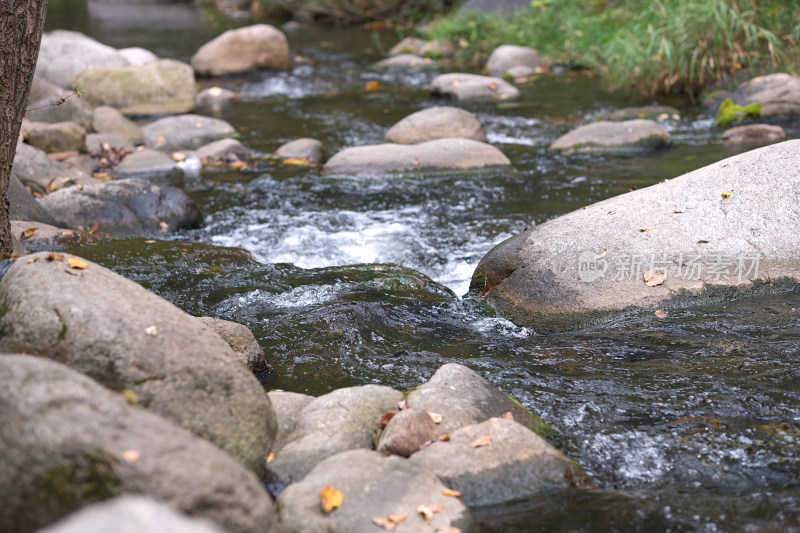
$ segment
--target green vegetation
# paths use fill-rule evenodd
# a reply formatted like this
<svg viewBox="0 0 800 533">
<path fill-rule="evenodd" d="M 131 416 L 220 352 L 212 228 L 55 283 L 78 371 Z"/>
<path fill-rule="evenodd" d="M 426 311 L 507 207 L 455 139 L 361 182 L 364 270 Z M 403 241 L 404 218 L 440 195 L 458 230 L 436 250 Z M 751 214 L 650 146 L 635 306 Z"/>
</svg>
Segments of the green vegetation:
<svg viewBox="0 0 800 533">
<path fill-rule="evenodd" d="M 430 26 L 427 38 L 458 41 L 460 48 L 459 60 L 479 63 L 499 44 L 532 46 L 551 61 L 573 67 L 584 67 L 602 73 L 612 82 L 649 94 L 674 92 L 693 94 L 741 69 L 781 71 L 795 71 L 799 67 L 800 22 L 796 15 L 800 10 L 800 0 L 787 0 L 783 2 L 763 2 L 759 0 L 533 0 L 530 7 L 507 19 L 479 14 L 441 19 Z"/>
<path fill-rule="evenodd" d="M 742 106 L 734 103 L 730 98 L 726 98 L 720 105 L 716 118 L 715 126 L 725 126 L 733 122 L 741 120 L 744 118 L 759 118 L 761 110 L 761 105 L 757 103 L 753 103 L 746 106 Z"/>
<path fill-rule="evenodd" d="M 349 24 L 372 21 L 390 20 L 400 23 L 422 20 L 434 13 L 445 11 L 453 5 L 453 0 L 296 0 L 256 0 L 260 11 L 265 14 L 296 13 L 302 13 L 320 19 L 333 21 L 339 23 Z"/>
</svg>

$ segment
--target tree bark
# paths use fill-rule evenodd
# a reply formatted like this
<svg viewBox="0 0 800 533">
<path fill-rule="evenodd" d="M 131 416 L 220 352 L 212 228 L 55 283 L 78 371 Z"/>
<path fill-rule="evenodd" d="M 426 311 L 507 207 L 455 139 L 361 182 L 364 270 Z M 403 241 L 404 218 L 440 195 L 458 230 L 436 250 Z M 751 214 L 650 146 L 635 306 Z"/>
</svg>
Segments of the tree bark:
<svg viewBox="0 0 800 533">
<path fill-rule="evenodd" d="M 11 254 L 13 250 L 13 241 L 11 233 L 9 216 L 8 185 L 22 119 L 25 113 L 45 22 L 48 0 L 0 0 L 0 254 Z"/>
</svg>

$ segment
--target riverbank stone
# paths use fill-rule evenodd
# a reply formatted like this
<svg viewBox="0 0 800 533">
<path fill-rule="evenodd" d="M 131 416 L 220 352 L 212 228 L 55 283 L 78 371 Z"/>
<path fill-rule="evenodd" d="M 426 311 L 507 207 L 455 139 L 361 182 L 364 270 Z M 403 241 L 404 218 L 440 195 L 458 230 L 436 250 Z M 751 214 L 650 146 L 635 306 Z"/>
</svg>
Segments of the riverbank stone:
<svg viewBox="0 0 800 533">
<path fill-rule="evenodd" d="M 180 61 L 165 59 L 154 63 L 116 68 L 96 68 L 85 71 L 77 75 L 70 85 L 72 89 L 85 91 L 84 97 L 92 106 L 112 106 L 128 116 L 141 116 L 185 113 L 194 109 L 196 92 L 194 74 L 190 66 Z"/>
<path fill-rule="evenodd" d="M 427 411 L 411 408 L 406 408 L 393 415 L 381 434 L 376 448 L 378 452 L 388 455 L 398 455 L 404 457 L 408 457 L 439 439 L 440 435 L 436 424 L 431 416 Z"/>
<path fill-rule="evenodd" d="M 229 30 L 203 45 L 191 59 L 191 64 L 197 76 L 222 76 L 247 72 L 259 69 L 286 70 L 291 69 L 291 59 L 288 42 L 284 34 L 278 29 L 266 24 L 259 24 L 246 27 Z"/>
<path fill-rule="evenodd" d="M 53 216 L 31 195 L 16 175 L 12 172 L 9 178 L 8 192 L 9 206 L 9 220 L 22 220 L 39 222 L 50 225 L 56 225 L 57 223 Z"/>
<path fill-rule="evenodd" d="M 77 123 L 84 127 L 90 126 L 94 109 L 86 101 L 78 95 L 45 79 L 41 76 L 34 76 L 24 118 L 32 121 L 47 122 L 52 123 L 69 121 Z"/>
<path fill-rule="evenodd" d="M 118 51 L 128 62 L 131 66 L 138 66 L 159 61 L 159 57 L 149 50 L 139 47 L 130 47 L 126 48 L 120 49 Z"/>
<path fill-rule="evenodd" d="M 303 160 L 312 165 L 322 165 L 325 161 L 325 152 L 322 142 L 316 139 L 310 138 L 301 138 L 285 143 L 276 150 L 276 155 L 284 159 Z"/>
<path fill-rule="evenodd" d="M 463 427 L 451 433 L 449 441 L 437 441 L 411 456 L 410 462 L 436 474 L 442 482 L 451 489 L 461 492 L 461 500 L 470 507 L 497 505 L 519 500 L 533 498 L 539 493 L 550 490 L 583 486 L 587 482 L 582 470 L 559 451 L 543 439 L 515 421 L 491 418 L 483 423 Z"/>
<path fill-rule="evenodd" d="M 77 168 L 73 168 L 52 159 L 42 150 L 27 144 L 19 143 L 16 149 L 12 171 L 25 186 L 30 186 L 33 192 L 44 193 L 71 187 L 75 185 L 88 186 L 100 183 L 84 171 Z"/>
<path fill-rule="evenodd" d="M 207 144 L 202 146 L 195 151 L 194 155 L 207 163 L 211 163 L 226 162 L 230 163 L 248 159 L 252 157 L 252 152 L 236 139 L 230 138 L 224 138 Z"/>
<path fill-rule="evenodd" d="M 566 154 L 578 152 L 583 153 L 645 153 L 666 148 L 672 145 L 672 139 L 670 135 L 664 128 L 654 121 L 641 119 L 635 119 L 621 122 L 601 121 L 581 126 L 558 138 L 550 147 L 550 151 L 559 151 Z"/>
<path fill-rule="evenodd" d="M 760 104 L 760 116 L 793 115 L 800 114 L 800 79 L 785 73 L 778 73 L 754 78 L 739 85 L 733 96 L 733 101 L 744 106 L 755 103 Z"/>
<path fill-rule="evenodd" d="M 473 114 L 465 110 L 449 106 L 438 106 L 418 111 L 404 118 L 391 127 L 384 137 L 384 143 L 407 144 L 415 144 L 439 138 L 465 138 L 483 142 L 487 140 L 485 129 Z"/>
<path fill-rule="evenodd" d="M 95 232 L 76 230 L 70 230 L 31 220 L 21 220 L 11 219 L 11 225 L 12 235 L 19 239 L 20 244 L 26 254 L 42 251 L 48 251 L 78 247 L 95 245 L 102 241 L 112 239 L 113 235 L 103 232 Z"/>
<path fill-rule="evenodd" d="M 111 181 L 81 188 L 72 187 L 52 193 L 41 200 L 41 205 L 51 214 L 58 224 L 68 228 L 84 227 L 89 228 L 99 223 L 99 230 L 126 235 L 139 235 L 181 229 L 195 228 L 202 226 L 202 216 L 197 206 L 187 195 L 177 188 L 157 185 L 143 179 L 132 178 L 127 180 Z"/>
<path fill-rule="evenodd" d="M 265 371 L 268 367 L 264 353 L 250 329 L 245 325 L 230 321 L 212 317 L 198 317 L 198 320 L 205 326 L 211 329 L 223 338 L 236 355 L 238 360 L 245 364 L 253 373 L 260 373 Z"/>
<path fill-rule="evenodd" d="M 431 59 L 411 54 L 401 54 L 397 55 L 393 55 L 374 64 L 373 68 L 379 69 L 394 68 L 403 68 L 426 69 L 439 67 L 437 63 Z"/>
<path fill-rule="evenodd" d="M 501 151 L 492 145 L 468 139 L 456 138 L 447 138 L 433 140 L 413 145 L 383 144 L 348 148 L 336 154 L 328 160 L 324 167 L 325 173 L 381 174 L 404 171 L 415 171 L 423 169 L 454 169 L 465 170 L 491 166 L 508 167 L 512 164 Z"/>
<path fill-rule="evenodd" d="M 766 289 L 783 279 L 800 280 L 800 246 L 789 229 L 800 223 L 795 197 L 800 187 L 800 140 L 790 140 L 737 155 L 659 184 L 602 201 L 528 229 L 500 243 L 483 257 L 472 276 L 471 291 L 484 290 L 485 298 L 498 315 L 542 333 L 582 328 L 631 307 L 655 309 L 713 300 L 715 294 L 727 294 L 726 299 L 749 290 Z"/>
<path fill-rule="evenodd" d="M 143 134 L 140 127 L 115 108 L 108 106 L 100 106 L 94 109 L 91 126 L 96 133 L 101 133 L 114 135 L 126 140 L 135 145 L 139 145 L 143 143 Z"/>
<path fill-rule="evenodd" d="M 120 179 L 140 178 L 151 179 L 166 178 L 180 171 L 175 160 L 158 150 L 145 148 L 141 150 L 135 151 L 124 157 L 120 164 L 114 170 L 114 174 Z"/>
<path fill-rule="evenodd" d="M 509 45 L 501 45 L 494 49 L 487 60 L 485 67 L 490 75 L 496 77 L 501 77 L 515 67 L 527 67 L 535 72 L 537 68 L 547 67 L 547 62 L 543 60 L 537 51 L 530 47 Z"/>
<path fill-rule="evenodd" d="M 402 398 L 402 393 L 388 387 L 377 385 L 366 385 L 336 390 L 316 398 L 303 408 L 297 416 L 295 426 L 286 438 L 287 442 L 268 464 L 265 480 L 271 493 L 276 496 L 288 485 L 300 481 L 321 461 L 342 451 L 361 448 L 373 449 L 379 421 L 382 414 L 395 409 Z"/>
<path fill-rule="evenodd" d="M 404 38 L 392 47 L 387 54 L 390 56 L 397 56 L 406 54 L 431 59 L 454 56 L 455 48 L 454 44 L 447 41 L 428 41 L 415 37 L 408 36 Z"/>
<path fill-rule="evenodd" d="M 74 122 L 68 121 L 69 122 L 47 123 L 32 123 L 27 130 L 28 136 L 28 143 L 37 148 L 49 153 L 65 152 L 75 150 L 85 150 L 85 141 L 86 129 L 80 125 Z"/>
<path fill-rule="evenodd" d="M 98 69 L 119 68 L 129 65 L 128 61 L 118 50 L 97 41 L 79 32 L 64 30 L 56 30 L 43 33 L 36 65 L 36 74 L 63 88 L 68 88 L 75 77 L 88 69 Z"/>
<path fill-rule="evenodd" d="M 270 391 L 268 395 L 276 415 L 278 426 L 276 437 L 271 450 L 276 453 L 280 451 L 286 443 L 288 437 L 296 424 L 298 414 L 315 398 L 306 394 L 284 391 Z"/>
<path fill-rule="evenodd" d="M 458 73 L 451 73 L 438 76 L 432 82 L 431 88 L 432 96 L 447 97 L 462 101 L 504 101 L 516 99 L 520 93 L 518 89 L 509 83 L 499 78 L 472 74 Z"/>
<path fill-rule="evenodd" d="M 788 136 L 782 127 L 776 125 L 760 124 L 750 124 L 731 128 L 723 132 L 721 136 L 722 142 L 726 144 L 765 144 L 785 140 Z"/>
<path fill-rule="evenodd" d="M 329 531 L 355 533 L 373 533 L 384 530 L 380 523 L 392 524 L 391 516 L 398 517 L 393 530 L 399 533 L 429 533 L 451 531 L 476 533 L 477 525 L 471 512 L 460 499 L 442 494 L 448 488 L 431 472 L 397 456 L 387 457 L 371 450 L 353 450 L 337 454 L 318 464 L 305 479 L 289 486 L 278 498 L 277 505 L 280 521 L 279 531 L 286 533 Z M 328 514 L 320 507 L 320 492 L 326 485 L 342 492 L 342 505 Z M 425 506 L 432 517 L 427 521 L 420 512 L 420 506 Z M 432 513 L 430 507 L 439 509 Z"/>
<path fill-rule="evenodd" d="M 86 376 L 59 363 L 35 356 L 2 354 L 0 360 L 0 465 L 4 474 L 0 479 L 0 531 L 32 531 L 52 523 L 89 504 L 124 494 L 139 494 L 149 496 L 191 516 L 209 519 L 231 533 L 256 533 L 268 529 L 273 521 L 273 505 L 255 476 L 218 448 L 154 414 L 130 405 L 123 395 L 105 388 Z"/>
<path fill-rule="evenodd" d="M 235 129 L 227 122 L 219 119 L 192 114 L 161 118 L 142 127 L 145 145 L 162 151 L 173 151 L 199 148 L 207 143 L 235 135 Z"/>
</svg>

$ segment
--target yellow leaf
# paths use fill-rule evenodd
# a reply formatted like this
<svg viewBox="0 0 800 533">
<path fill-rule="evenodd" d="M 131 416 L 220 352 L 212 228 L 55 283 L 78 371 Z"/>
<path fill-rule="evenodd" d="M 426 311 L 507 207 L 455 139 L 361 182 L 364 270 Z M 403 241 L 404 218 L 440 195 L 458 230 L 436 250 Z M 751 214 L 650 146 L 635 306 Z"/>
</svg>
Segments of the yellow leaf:
<svg viewBox="0 0 800 533">
<path fill-rule="evenodd" d="M 67 260 L 69 267 L 79 269 L 85 269 L 88 267 L 88 263 L 79 257 L 74 256 Z"/>
<path fill-rule="evenodd" d="M 266 463 L 270 463 L 271 462 L 275 459 L 276 455 L 274 451 L 272 452 L 270 452 L 266 459 Z"/>
<path fill-rule="evenodd" d="M 29 227 L 22 232 L 20 236 L 20 240 L 25 240 L 30 238 L 38 229 L 38 227 Z"/>
<path fill-rule="evenodd" d="M 158 329 L 156 325 L 152 325 L 147 327 L 146 327 L 144 331 L 146 335 L 151 336 L 156 336 L 158 332 Z"/>
<path fill-rule="evenodd" d="M 443 495 L 448 496 L 457 497 L 461 497 L 462 493 L 460 491 L 449 489 L 444 489 L 442 492 Z"/>
<path fill-rule="evenodd" d="M 343 499 L 343 493 L 334 487 L 332 486 L 324 486 L 319 493 L 322 509 L 327 513 L 329 513 L 342 505 Z"/>
<path fill-rule="evenodd" d="M 287 158 L 282 161 L 283 164 L 288 165 L 312 166 L 312 163 L 308 159 L 304 158 Z"/>
<path fill-rule="evenodd" d="M 138 404 L 138 394 L 134 391 L 129 389 L 125 389 L 120 392 L 124 398 L 130 405 L 137 406 Z"/>
<path fill-rule="evenodd" d="M 234 170 L 240 170 L 247 167 L 247 163 L 243 161 L 237 161 L 230 164 L 229 167 Z"/>
<path fill-rule="evenodd" d="M 722 198 L 728 198 L 732 195 L 730 193 L 726 192 L 722 192 L 721 194 Z"/>
<path fill-rule="evenodd" d="M 482 447 L 486 446 L 490 444 L 492 440 L 492 436 L 485 436 L 474 440 L 470 445 L 470 447 L 475 448 Z"/>
<path fill-rule="evenodd" d="M 58 186 L 55 182 L 53 184 L 52 182 L 48 188 L 49 193 L 54 191 L 57 190 Z"/>
<path fill-rule="evenodd" d="M 378 91 L 382 88 L 380 83 L 375 80 L 371 80 L 367 82 L 366 86 L 366 90 L 369 91 Z"/>
</svg>

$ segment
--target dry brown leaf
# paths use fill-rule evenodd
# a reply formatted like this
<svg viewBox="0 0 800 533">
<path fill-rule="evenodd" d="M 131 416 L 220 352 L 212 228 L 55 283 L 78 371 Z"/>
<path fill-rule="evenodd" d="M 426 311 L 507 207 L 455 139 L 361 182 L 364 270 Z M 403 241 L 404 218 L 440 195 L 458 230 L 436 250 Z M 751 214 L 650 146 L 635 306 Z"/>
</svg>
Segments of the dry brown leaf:
<svg viewBox="0 0 800 533">
<path fill-rule="evenodd" d="M 387 518 L 383 517 L 376 517 L 371 520 L 374 524 L 384 529 L 390 531 L 394 531 L 396 528 L 398 526 Z"/>
<path fill-rule="evenodd" d="M 122 389 L 121 394 L 126 401 L 131 405 L 136 406 L 138 405 L 138 394 L 134 391 L 130 389 Z"/>
<path fill-rule="evenodd" d="M 367 82 L 366 87 L 365 87 L 367 91 L 378 91 L 382 88 L 381 83 L 375 80 L 371 80 Z"/>
<path fill-rule="evenodd" d="M 398 402 L 398 410 L 403 410 L 408 408 L 409 407 L 408 402 L 407 400 L 403 399 Z"/>
<path fill-rule="evenodd" d="M 146 327 L 144 331 L 146 335 L 151 336 L 156 336 L 158 332 L 158 329 L 156 325 L 152 325 L 147 327 Z"/>
<path fill-rule="evenodd" d="M 55 253 L 51 252 L 46 258 L 47 261 L 63 261 L 65 257 L 64 256 L 63 254 Z"/>
<path fill-rule="evenodd" d="M 644 227 L 646 228 L 642 228 L 638 231 L 643 232 L 647 232 L 652 231 L 652 228 L 648 227 Z"/>
<path fill-rule="evenodd" d="M 417 509 L 417 513 L 418 513 L 423 516 L 423 517 L 426 521 L 430 521 L 434 518 L 434 514 L 430 507 L 424 505 L 420 505 Z"/>
<path fill-rule="evenodd" d="M 668 313 L 666 311 L 659 309 L 654 312 L 654 314 L 655 316 L 662 319 L 667 317 L 668 315 Z"/>
<path fill-rule="evenodd" d="M 74 256 L 67 260 L 69 267 L 77 269 L 86 269 L 88 266 L 88 262 L 76 256 Z"/>
<path fill-rule="evenodd" d="M 443 489 L 442 494 L 446 496 L 457 497 L 461 497 L 462 493 L 460 491 L 449 489 Z"/>
<path fill-rule="evenodd" d="M 319 493 L 322 509 L 327 513 L 328 513 L 341 506 L 343 499 L 343 493 L 339 490 L 332 486 L 324 486 Z"/>
<path fill-rule="evenodd" d="M 501 419 L 509 421 L 514 421 L 514 417 L 512 412 L 511 414 L 511 411 L 503 413 L 500 417 Z"/>
<path fill-rule="evenodd" d="M 38 229 L 38 227 L 29 227 L 22 232 L 20 236 L 20 240 L 25 240 L 30 238 Z"/>
<path fill-rule="evenodd" d="M 387 517 L 388 519 L 396 524 L 402 523 L 406 518 L 407 517 L 407 513 L 394 513 L 396 514 L 391 514 Z"/>
<path fill-rule="evenodd" d="M 132 463 L 136 461 L 140 458 L 140 452 L 136 450 L 123 450 L 121 453 L 122 458 L 127 462 Z"/>
<path fill-rule="evenodd" d="M 433 444 L 434 441 L 432 440 L 428 440 L 423 443 L 420 446 L 418 451 L 420 451 L 426 448 L 432 444 Z"/>
<path fill-rule="evenodd" d="M 272 452 L 270 452 L 266 459 L 266 463 L 270 463 L 271 462 L 275 459 L 276 455 L 274 451 Z"/>
<path fill-rule="evenodd" d="M 36 256 L 27 260 L 27 263 L 33 263 L 37 261 L 40 257 L 38 256 Z"/>
<path fill-rule="evenodd" d="M 489 89 L 493 90 L 497 89 L 498 85 L 496 82 L 492 82 L 488 85 Z"/>
<path fill-rule="evenodd" d="M 450 441 L 451 437 L 449 433 L 442 435 L 439 438 L 439 440 L 445 442 Z"/>
<path fill-rule="evenodd" d="M 147 244 L 153 244 L 157 242 L 154 240 L 145 240 L 147 241 L 143 241 Z"/>
<path fill-rule="evenodd" d="M 462 530 L 456 527 L 452 526 L 441 526 L 443 527 L 438 527 L 435 529 L 435 533 L 462 533 Z"/>
<path fill-rule="evenodd" d="M 443 505 L 443 504 L 437 502 L 437 503 L 432 504 L 428 507 L 433 513 L 437 513 L 442 511 L 444 506 Z"/>
<path fill-rule="evenodd" d="M 491 285 L 487 285 L 479 291 L 478 295 L 479 299 L 485 299 L 492 291 L 493 290 Z"/>
<path fill-rule="evenodd" d="M 397 414 L 397 411 L 389 411 L 382 414 L 378 423 L 379 428 L 385 428 L 388 424 L 391 419 Z"/>
<path fill-rule="evenodd" d="M 657 286 L 663 284 L 666 277 L 664 272 L 659 270 L 650 269 L 644 272 L 644 279 L 646 286 L 651 287 Z"/>
<path fill-rule="evenodd" d="M 442 416 L 439 414 L 435 412 L 429 411 L 427 411 L 427 413 L 433 421 L 436 424 L 440 424 L 442 421 Z"/>
<path fill-rule="evenodd" d="M 482 447 L 486 446 L 490 444 L 492 440 L 492 437 L 487 435 L 476 439 L 470 444 L 470 447 L 475 448 Z"/>
</svg>

